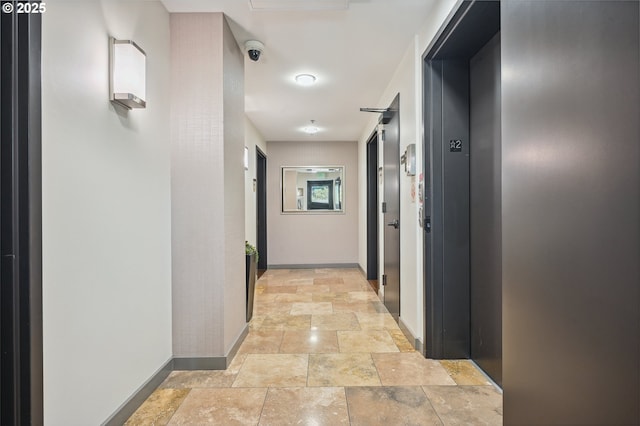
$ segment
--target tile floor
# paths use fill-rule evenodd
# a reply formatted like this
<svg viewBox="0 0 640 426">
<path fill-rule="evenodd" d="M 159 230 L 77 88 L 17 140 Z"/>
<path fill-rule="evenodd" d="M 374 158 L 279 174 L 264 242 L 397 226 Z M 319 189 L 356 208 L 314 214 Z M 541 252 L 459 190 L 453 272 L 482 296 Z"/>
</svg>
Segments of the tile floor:
<svg viewBox="0 0 640 426">
<path fill-rule="evenodd" d="M 313 270 L 269 270 L 257 281 L 254 311 L 249 333 L 228 369 L 224 371 L 174 371 L 125 424 L 130 425 L 332 425 L 502 425 L 502 395 L 469 361 L 438 361 L 426 359 L 414 350 L 360 272 L 355 269 L 317 269 Z"/>
</svg>

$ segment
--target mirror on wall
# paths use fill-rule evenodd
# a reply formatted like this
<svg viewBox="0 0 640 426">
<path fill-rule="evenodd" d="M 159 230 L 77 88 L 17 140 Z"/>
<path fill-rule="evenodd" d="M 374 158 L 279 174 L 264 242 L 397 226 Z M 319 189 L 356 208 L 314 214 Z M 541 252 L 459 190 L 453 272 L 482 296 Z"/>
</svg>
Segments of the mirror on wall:
<svg viewBox="0 0 640 426">
<path fill-rule="evenodd" d="M 297 213 L 344 212 L 344 166 L 306 166 L 304 167 L 281 167 L 282 213 Z"/>
</svg>

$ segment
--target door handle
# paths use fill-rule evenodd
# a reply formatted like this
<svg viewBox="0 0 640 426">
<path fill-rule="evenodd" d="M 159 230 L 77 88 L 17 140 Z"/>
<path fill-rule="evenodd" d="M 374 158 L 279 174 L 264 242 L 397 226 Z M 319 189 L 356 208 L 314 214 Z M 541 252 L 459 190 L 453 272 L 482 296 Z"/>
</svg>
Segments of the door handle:
<svg viewBox="0 0 640 426">
<path fill-rule="evenodd" d="M 398 229 L 399 225 L 399 221 L 400 220 L 396 219 L 393 221 L 388 223 L 387 226 L 391 226 L 395 228 L 396 229 Z"/>
</svg>

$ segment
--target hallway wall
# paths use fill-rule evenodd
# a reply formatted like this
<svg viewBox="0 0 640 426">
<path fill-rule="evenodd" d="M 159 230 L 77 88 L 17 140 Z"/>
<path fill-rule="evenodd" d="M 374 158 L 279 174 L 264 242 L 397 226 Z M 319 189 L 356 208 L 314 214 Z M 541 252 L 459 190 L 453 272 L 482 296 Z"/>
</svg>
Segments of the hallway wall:
<svg viewBox="0 0 640 426">
<path fill-rule="evenodd" d="M 358 195 L 358 169 L 357 146 L 355 142 L 338 142 L 303 141 L 299 142 L 268 142 L 267 187 L 268 207 L 268 265 L 318 264 L 358 264 L 358 226 L 359 222 Z M 317 214 L 282 214 L 281 209 L 281 166 L 345 166 L 344 194 L 345 198 L 344 213 Z"/>
<path fill-rule="evenodd" d="M 256 193 L 254 190 L 254 180 L 256 177 L 256 146 L 268 157 L 266 142 L 255 126 L 248 117 L 245 116 L 245 146 L 249 148 L 249 170 L 245 170 L 245 240 L 256 246 L 257 235 L 257 223 L 256 219 L 257 211 L 257 204 Z"/>
<path fill-rule="evenodd" d="M 42 46 L 43 308 L 44 342 L 44 422 L 52 426 L 96 425 L 103 422 L 171 357 L 170 159 L 169 114 L 169 15 L 159 2 L 101 1 L 58 1 L 47 3 L 47 10 L 43 17 Z M 112 106 L 108 99 L 108 35 L 123 39 L 134 39 L 147 53 L 147 109 L 128 111 Z"/>
<path fill-rule="evenodd" d="M 396 94 L 400 92 L 400 154 L 404 152 L 407 146 L 412 143 L 416 143 L 416 177 L 409 177 L 403 171 L 400 178 L 401 226 L 400 317 L 402 322 L 415 338 L 423 340 L 424 328 L 423 241 L 422 234 L 423 230 L 418 224 L 418 212 L 420 205 L 417 196 L 419 177 L 423 169 L 422 160 L 422 63 L 421 56 L 455 4 L 457 0 L 445 0 L 436 3 L 418 32 L 407 46 L 403 58 L 375 106 L 386 107 L 390 104 Z M 378 121 L 378 114 L 372 114 L 369 123 L 364 129 L 358 143 L 360 217 L 366 218 L 366 143 Z M 358 260 L 362 268 L 366 268 L 366 220 L 361 220 L 359 227 L 359 251 Z M 411 197 L 411 185 L 415 185 L 416 197 L 415 203 Z M 379 162 L 382 166 L 382 143 L 379 147 Z M 380 274 L 383 273 L 383 259 L 380 260 Z M 381 286 L 381 295 L 385 290 Z M 380 223 L 381 231 L 384 224 Z"/>
</svg>

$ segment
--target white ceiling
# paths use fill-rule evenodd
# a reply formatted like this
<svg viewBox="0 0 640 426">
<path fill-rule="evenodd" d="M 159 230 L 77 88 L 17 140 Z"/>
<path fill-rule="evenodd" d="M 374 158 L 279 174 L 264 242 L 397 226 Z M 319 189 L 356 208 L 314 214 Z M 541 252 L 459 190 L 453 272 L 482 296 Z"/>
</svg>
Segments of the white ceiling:
<svg viewBox="0 0 640 426">
<path fill-rule="evenodd" d="M 250 38 L 264 42 L 265 48 L 259 61 L 254 63 L 245 56 L 245 107 L 247 115 L 267 141 L 299 141 L 303 140 L 348 141 L 357 140 L 363 134 L 370 113 L 359 112 L 359 107 L 387 107 L 377 103 L 416 32 L 427 17 L 430 9 L 438 0 L 350 0 L 348 8 L 339 10 L 251 10 L 249 0 L 161 0 L 170 12 L 223 12 L 227 15 L 234 35 L 241 46 Z M 294 76 L 300 73 L 310 73 L 317 76 L 317 83 L 309 88 L 295 85 Z M 313 119 L 320 130 L 316 135 L 308 135 L 300 130 Z M 292 4 L 307 0 L 287 0 Z"/>
</svg>

